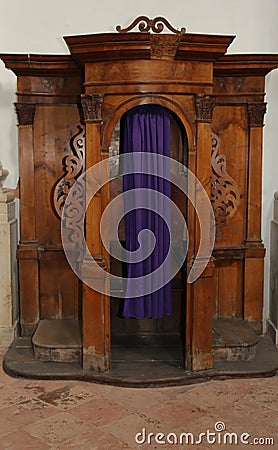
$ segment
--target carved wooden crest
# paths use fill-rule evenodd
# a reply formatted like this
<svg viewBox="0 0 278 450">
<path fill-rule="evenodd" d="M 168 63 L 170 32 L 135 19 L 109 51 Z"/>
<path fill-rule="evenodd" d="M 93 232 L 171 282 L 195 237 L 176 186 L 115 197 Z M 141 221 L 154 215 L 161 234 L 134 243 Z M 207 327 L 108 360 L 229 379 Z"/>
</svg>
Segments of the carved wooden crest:
<svg viewBox="0 0 278 450">
<path fill-rule="evenodd" d="M 123 29 L 119 24 L 115 29 L 120 33 L 126 33 L 132 30 L 138 25 L 139 31 L 142 32 L 149 32 L 150 30 L 155 33 L 161 33 L 164 29 L 165 25 L 168 29 L 168 30 L 176 34 L 183 34 L 187 31 L 183 26 L 180 31 L 176 29 L 170 24 L 166 18 L 162 17 L 158 17 L 151 19 L 146 16 L 140 16 L 134 20 L 128 27 Z"/>
<path fill-rule="evenodd" d="M 219 154 L 220 144 L 220 138 L 215 133 L 211 131 L 211 202 L 214 210 L 216 226 L 226 225 L 227 221 L 236 214 L 240 199 L 239 188 L 233 178 L 229 176 L 226 170 L 226 156 L 223 154 Z"/>
<path fill-rule="evenodd" d="M 64 158 L 63 162 L 65 169 L 65 174 L 58 182 L 55 187 L 54 192 L 54 204 L 57 214 L 61 217 L 64 205 L 70 189 L 84 170 L 85 160 L 84 162 L 85 154 L 85 125 L 78 125 L 78 132 L 71 138 L 70 143 L 71 153 Z"/>
</svg>

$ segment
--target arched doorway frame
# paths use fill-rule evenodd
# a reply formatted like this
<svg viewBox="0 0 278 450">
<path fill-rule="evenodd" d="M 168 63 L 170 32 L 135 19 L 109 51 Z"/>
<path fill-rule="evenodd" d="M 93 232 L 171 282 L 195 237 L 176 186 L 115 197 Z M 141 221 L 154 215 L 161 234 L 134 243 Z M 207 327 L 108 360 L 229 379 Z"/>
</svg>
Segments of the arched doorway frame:
<svg viewBox="0 0 278 450">
<path fill-rule="evenodd" d="M 156 104 L 167 108 L 179 121 L 185 133 L 187 141 L 187 162 L 189 170 L 194 171 L 195 166 L 196 142 L 196 132 L 193 124 L 186 110 L 177 102 L 173 98 L 158 94 L 156 95 L 138 95 L 127 98 L 114 107 L 112 115 L 106 113 L 106 106 L 104 100 L 103 107 L 103 122 L 101 126 L 101 149 L 102 159 L 109 157 L 109 149 L 114 128 L 124 113 L 139 105 Z M 192 230 L 191 236 L 189 237 L 188 260 L 190 260 L 194 251 L 194 234 L 195 212 L 192 213 L 192 205 L 189 205 L 188 224 L 188 228 Z M 191 319 L 184 319 L 184 328 L 182 335 L 185 342 L 183 343 L 184 349 L 184 362 L 187 359 L 186 354 L 190 349 L 191 323 Z M 191 313 L 190 302 L 191 304 L 191 290 L 184 286 L 187 300 L 184 308 L 184 312 L 186 317 Z M 111 324 L 109 319 L 109 326 L 107 326 L 106 331 L 109 335 L 109 354 L 111 354 Z M 107 200 L 102 205 L 103 211 L 109 203 L 110 196 L 106 190 L 106 195 L 103 197 Z M 110 316 L 110 302 L 107 302 L 107 308 Z M 104 258 L 108 261 L 109 255 L 107 253 Z M 189 272 L 189 263 L 186 271 Z M 106 266 L 109 267 L 109 263 L 107 262 Z"/>
</svg>

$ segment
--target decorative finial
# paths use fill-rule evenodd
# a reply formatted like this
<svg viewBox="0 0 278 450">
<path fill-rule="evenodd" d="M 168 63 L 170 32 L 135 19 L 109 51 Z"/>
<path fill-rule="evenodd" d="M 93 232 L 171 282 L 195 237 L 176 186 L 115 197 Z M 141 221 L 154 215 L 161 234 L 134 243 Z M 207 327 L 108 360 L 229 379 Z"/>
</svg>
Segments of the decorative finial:
<svg viewBox="0 0 278 450">
<path fill-rule="evenodd" d="M 0 163 L 0 188 L 4 187 L 3 186 L 3 183 L 7 177 L 9 173 L 8 170 L 4 169 L 1 162 Z"/>
<path fill-rule="evenodd" d="M 126 33 L 130 31 L 138 25 L 139 31 L 142 32 L 149 32 L 150 30 L 155 33 L 161 33 L 164 29 L 164 25 L 172 32 L 176 34 L 180 34 L 181 35 L 186 33 L 186 29 L 184 27 L 179 30 L 172 27 L 168 20 L 162 17 L 158 17 L 151 19 L 146 16 L 140 16 L 134 20 L 128 27 L 123 29 L 119 24 L 115 29 L 120 33 Z"/>
</svg>

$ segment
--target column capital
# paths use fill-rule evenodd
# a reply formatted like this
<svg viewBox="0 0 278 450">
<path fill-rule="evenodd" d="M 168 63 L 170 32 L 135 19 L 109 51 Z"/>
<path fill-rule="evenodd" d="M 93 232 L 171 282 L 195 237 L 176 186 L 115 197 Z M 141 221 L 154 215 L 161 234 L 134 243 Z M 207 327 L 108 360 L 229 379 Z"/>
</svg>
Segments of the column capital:
<svg viewBox="0 0 278 450">
<path fill-rule="evenodd" d="M 84 117 L 85 122 L 97 122 L 102 121 L 102 111 L 103 95 L 101 94 L 85 94 L 81 96 L 81 103 L 83 111 Z"/>
<path fill-rule="evenodd" d="M 15 106 L 18 119 L 18 124 L 21 125 L 33 125 L 34 121 L 34 117 L 36 108 L 36 104 L 26 103 L 15 103 Z"/>
<path fill-rule="evenodd" d="M 247 107 L 249 122 L 249 126 L 252 127 L 262 127 L 264 124 L 264 115 L 266 111 L 266 107 L 267 103 L 261 102 L 257 102 L 259 103 L 248 103 Z"/>
<path fill-rule="evenodd" d="M 198 121 L 209 122 L 213 119 L 212 118 L 213 109 L 215 105 L 215 97 L 210 95 L 204 95 L 202 96 L 196 96 L 195 99 L 196 113 L 196 117 Z"/>
</svg>

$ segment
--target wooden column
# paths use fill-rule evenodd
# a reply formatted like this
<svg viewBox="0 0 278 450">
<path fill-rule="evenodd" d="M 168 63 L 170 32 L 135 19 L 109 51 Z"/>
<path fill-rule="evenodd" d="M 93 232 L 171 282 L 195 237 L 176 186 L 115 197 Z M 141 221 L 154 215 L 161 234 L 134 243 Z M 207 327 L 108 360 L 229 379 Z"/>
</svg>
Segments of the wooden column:
<svg viewBox="0 0 278 450">
<path fill-rule="evenodd" d="M 244 270 L 244 319 L 253 323 L 257 331 L 261 333 L 261 327 L 263 304 L 264 266 L 264 260 L 265 250 L 261 238 L 261 208 L 262 186 L 262 131 L 264 115 L 266 111 L 266 103 L 248 103 L 249 129 L 249 153 L 248 176 L 248 194 L 246 248 Z"/>
<path fill-rule="evenodd" d="M 19 130 L 19 169 L 21 177 L 20 180 L 20 242 L 17 253 L 19 268 L 20 308 L 20 318 L 21 332 L 23 336 L 31 335 L 35 329 L 39 319 L 39 253 L 36 232 L 34 186 L 34 159 L 33 136 L 33 127 L 35 112 L 35 105 L 28 103 L 16 103 L 16 110 L 18 118 Z"/>
<path fill-rule="evenodd" d="M 110 369 L 110 326 L 109 303 L 110 297 L 103 294 L 83 284 L 82 317 L 83 315 L 83 369 L 87 371 L 93 371 L 104 372 Z M 98 94 L 87 94 L 82 97 L 82 105 L 86 126 L 86 170 L 101 161 L 101 122 L 102 96 Z M 106 270 L 107 264 L 104 258 L 100 233 L 100 221 L 103 207 L 102 194 L 101 190 L 92 199 L 87 209 L 85 230 L 87 246 L 93 257 L 100 267 Z M 105 282 L 104 278 L 97 281 L 94 267 L 86 255 L 82 265 L 82 275 L 85 275 L 101 285 Z"/>
<path fill-rule="evenodd" d="M 199 370 L 208 369 L 213 367 L 212 345 L 212 321 L 214 298 L 214 289 L 213 285 L 214 279 L 214 263 L 211 257 L 206 268 L 199 278 L 193 284 L 191 288 L 191 321 L 192 325 L 191 336 L 191 370 Z M 210 126 L 214 104 L 215 104 L 214 97 L 210 96 L 196 97 L 197 130 L 196 176 L 204 188 L 210 199 L 210 160 L 211 156 L 210 143 Z M 209 244 L 206 247 L 207 254 L 199 255 L 197 261 L 196 258 L 200 242 L 200 224 L 197 216 L 195 213 L 194 248 L 194 254 L 193 261 L 197 266 L 202 263 L 203 258 L 209 256 Z M 196 194 L 195 205 L 196 211 L 204 209 L 203 200 L 197 190 Z M 210 240 L 210 234 L 205 237 L 208 244 Z M 208 211 L 207 218 L 208 223 L 210 219 Z"/>
</svg>

